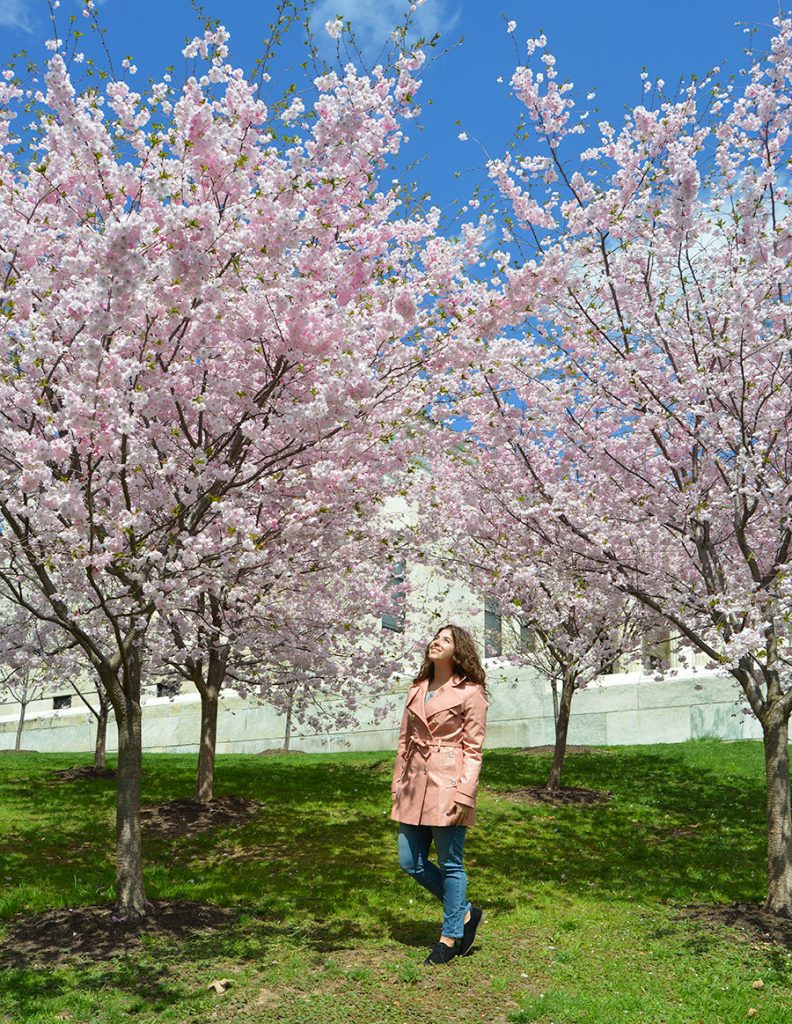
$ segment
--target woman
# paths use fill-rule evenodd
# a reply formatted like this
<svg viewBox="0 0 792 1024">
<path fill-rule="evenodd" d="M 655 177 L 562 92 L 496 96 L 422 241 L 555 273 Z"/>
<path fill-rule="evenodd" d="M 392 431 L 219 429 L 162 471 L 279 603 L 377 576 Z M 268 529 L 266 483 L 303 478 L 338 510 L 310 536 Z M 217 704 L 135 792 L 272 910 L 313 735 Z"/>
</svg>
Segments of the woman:
<svg viewBox="0 0 792 1024">
<path fill-rule="evenodd" d="M 440 628 L 426 649 L 423 665 L 408 693 L 399 736 L 397 757 L 392 782 L 393 806 L 391 817 L 400 823 L 398 840 L 399 862 L 402 869 L 441 900 L 444 908 L 442 934 L 424 961 L 428 964 L 447 964 L 453 957 L 469 953 L 484 912 L 466 901 L 467 880 L 462 860 L 467 827 L 475 823 L 475 802 L 482 757 L 488 702 L 485 695 L 485 677 L 471 633 L 454 624 Z M 427 860 L 432 840 L 436 846 L 437 864 Z"/>
</svg>

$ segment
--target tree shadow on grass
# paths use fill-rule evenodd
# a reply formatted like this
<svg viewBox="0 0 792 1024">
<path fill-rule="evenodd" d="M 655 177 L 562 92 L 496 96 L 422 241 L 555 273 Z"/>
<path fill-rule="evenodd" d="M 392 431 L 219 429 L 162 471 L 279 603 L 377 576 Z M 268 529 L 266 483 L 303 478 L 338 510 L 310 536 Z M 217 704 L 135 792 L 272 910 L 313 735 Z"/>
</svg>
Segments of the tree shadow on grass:
<svg viewBox="0 0 792 1024">
<path fill-rule="evenodd" d="M 4 1019 L 19 1021 L 43 1020 L 41 1013 L 49 1000 L 57 999 L 62 1002 L 64 998 L 74 994 L 76 988 L 82 993 L 92 990 L 100 993 L 108 989 L 125 991 L 138 999 L 139 1005 L 131 1010 L 144 1008 L 149 1012 L 158 1012 L 183 1001 L 192 994 L 169 967 L 126 960 L 119 960 L 104 964 L 78 964 L 76 973 L 54 970 L 52 966 L 44 968 L 6 968 L 0 972 L 0 1001 L 5 1011 L 15 1014 Z M 64 1013 L 46 1020 L 69 1019 Z M 92 1015 L 91 1020 L 105 1020 Z"/>
<path fill-rule="evenodd" d="M 36 966 L 57 966 L 78 961 L 100 961 L 139 950 L 144 936 L 153 936 L 172 942 L 178 942 L 198 931 L 209 929 L 214 930 L 231 925 L 239 914 L 232 909 L 178 900 L 174 901 L 153 901 L 153 913 L 141 923 L 132 923 L 116 917 L 112 905 L 87 906 L 72 908 L 57 908 L 11 922 L 7 929 L 6 937 L 0 948 L 0 968 Z"/>
<path fill-rule="evenodd" d="M 485 754 L 479 822 L 470 832 L 467 859 L 477 888 L 490 908 L 511 909 L 538 882 L 558 884 L 567 891 L 629 899 L 743 901 L 762 898 L 765 872 L 764 776 L 727 776 L 688 757 L 677 748 L 612 749 L 608 758 L 586 753 L 569 757 L 567 783 L 613 794 L 608 804 L 588 807 L 525 806 L 508 800 L 505 791 L 543 783 L 550 757 L 523 756 L 511 751 L 489 751 Z M 392 891 L 397 901 L 415 884 L 399 871 L 396 853 L 396 824 L 389 820 L 388 758 L 358 764 L 271 758 L 242 765 L 234 774 L 240 793 L 254 789 L 268 810 L 233 834 L 212 834 L 171 848 L 173 866 L 194 870 L 200 864 L 207 891 L 221 903 L 239 902 L 239 892 L 262 892 L 261 873 L 266 868 L 266 895 L 307 911 L 327 906 L 354 914 L 366 908 L 366 893 Z M 388 913 L 386 899 L 379 916 Z"/>
<path fill-rule="evenodd" d="M 609 757 L 581 753 L 569 757 L 565 783 L 613 794 L 605 806 L 567 807 L 517 805 L 505 797 L 506 791 L 543 784 L 550 756 L 526 756 L 514 751 L 486 751 L 479 823 L 470 832 L 478 865 L 509 879 L 557 881 L 564 870 L 567 887 L 611 890 L 618 884 L 626 896 L 665 897 L 674 892 L 689 901 L 705 882 L 740 900 L 764 878 L 764 777 L 725 777 L 716 770 L 689 763 L 677 748 L 611 749 Z M 289 874 L 296 891 L 324 901 L 346 888 L 351 893 L 385 885 L 400 875 L 396 858 L 396 824 L 388 819 L 390 758 L 379 756 L 361 761 L 305 756 L 258 758 L 218 758 L 219 806 L 236 801 L 240 807 L 267 804 L 254 818 L 214 822 L 211 832 L 164 837 L 148 833 L 148 863 L 165 862 L 174 879 L 194 877 L 195 865 L 203 867 L 207 883 L 219 888 L 213 902 L 238 905 L 251 889 L 261 892 L 264 865 L 283 889 Z M 75 787 L 60 787 L 57 800 L 58 822 L 64 822 L 63 877 L 73 874 L 72 852 L 77 852 L 81 870 L 84 850 L 96 841 L 112 808 L 113 783 L 98 781 L 78 793 Z M 144 805 L 190 803 L 194 759 L 159 754 L 146 760 L 151 769 L 144 780 Z M 35 816 L 12 837 L 18 857 L 14 872 L 38 874 L 42 867 L 36 848 L 41 839 L 41 817 Z M 51 826 L 46 830 L 54 861 L 56 837 Z M 24 800 L 33 805 L 39 797 L 28 788 Z M 223 790 L 232 786 L 234 797 L 223 797 Z M 144 807 L 144 816 L 157 813 Z"/>
<path fill-rule="evenodd" d="M 761 897 L 765 875 L 765 790 L 763 776 L 726 779 L 715 770 L 689 763 L 675 751 L 632 749 L 626 754 L 618 750 L 609 758 L 579 756 L 567 768 L 567 781 L 613 793 L 609 804 L 583 808 L 517 807 L 505 797 L 520 772 L 524 785 L 544 776 L 544 765 L 538 760 L 518 759 L 506 752 L 493 752 L 486 762 L 486 781 L 492 789 L 490 829 L 492 841 L 482 845 L 478 863 L 498 875 L 561 884 L 569 891 L 618 893 L 625 898 L 690 900 L 707 896 L 736 901 Z"/>
<path fill-rule="evenodd" d="M 608 757 L 582 753 L 570 758 L 566 780 L 570 786 L 612 794 L 609 803 L 590 806 L 528 806 L 505 799 L 505 791 L 543 783 L 550 757 L 524 757 L 508 751 L 487 751 L 482 776 L 487 788 L 480 802 L 479 822 L 469 835 L 467 859 L 477 892 L 489 893 L 487 906 L 508 910 L 537 882 L 556 883 L 567 891 L 653 901 L 706 899 L 736 901 L 762 898 L 765 874 L 764 776 L 726 776 L 717 769 L 696 762 L 696 751 L 652 747 L 610 750 Z M 259 847 L 269 860 L 272 881 L 287 870 L 296 893 L 310 889 L 319 899 L 336 906 L 348 894 L 392 885 L 396 899 L 401 893 L 396 855 L 396 824 L 363 810 L 386 803 L 382 780 L 370 765 L 291 765 L 292 776 L 277 782 L 284 794 L 291 788 L 312 794 L 314 810 L 303 810 L 297 793 L 274 831 L 265 824 Z M 329 820 L 338 806 L 357 809 L 343 820 Z"/>
<path fill-rule="evenodd" d="M 189 928 L 147 932 L 114 947 L 99 927 L 92 956 L 72 948 L 74 923 L 63 916 L 63 934 L 49 933 L 36 954 L 13 938 L 11 927 L 1 957 L 0 1003 L 32 1009 L 74 987 L 56 968 L 65 949 L 85 991 L 110 986 L 133 993 L 147 1012 L 180 1002 L 212 979 L 203 975 L 216 962 L 264 962 L 270 950 L 285 945 L 309 956 L 371 943 L 385 933 L 407 947 L 427 947 L 437 938 L 442 908 L 397 867 L 396 824 L 388 818 L 390 758 L 273 757 L 218 759 L 218 791 L 267 805 L 251 818 L 217 824 L 209 831 L 146 839 L 146 872 L 151 891 L 174 898 L 190 892 Z M 588 807 L 527 806 L 509 800 L 506 791 L 543 784 L 550 759 L 499 750 L 485 753 L 479 819 L 466 845 L 472 897 L 489 911 L 507 912 L 530 898 L 537 884 L 545 883 L 555 899 L 566 894 L 656 902 L 744 902 L 762 897 L 765 859 L 764 781 L 762 775 L 723 771 L 697 752 L 654 748 L 570 756 L 565 782 L 613 794 L 609 805 Z M 42 870 L 42 828 L 47 841 L 47 879 L 61 887 L 64 902 L 79 899 L 69 885 L 77 871 L 90 881 L 111 879 L 113 781 L 97 780 L 84 787 L 60 785 L 57 806 L 40 808 L 41 789 L 13 785 L 16 812 L 29 814 L 6 839 L 15 849 L 14 878 L 21 885 L 34 885 Z M 160 756 L 150 764 L 143 786 L 146 805 L 186 799 L 192 793 L 194 760 Z"/>
<path fill-rule="evenodd" d="M 281 948 L 284 941 L 301 949 L 306 956 L 323 954 L 360 943 L 367 936 L 355 920 L 340 917 L 301 925 L 261 911 L 247 911 L 183 901 L 155 901 L 155 914 L 140 926 L 113 921 L 111 906 L 88 907 L 46 912 L 11 925 L 0 949 L 0 1006 L 19 1012 L 21 1020 L 41 1010 L 47 999 L 59 998 L 75 990 L 100 992 L 108 988 L 130 993 L 149 1014 L 183 1002 L 208 986 L 215 973 L 214 964 L 247 961 L 258 963 L 267 962 L 273 947 Z"/>
<path fill-rule="evenodd" d="M 98 993 L 109 988 L 131 994 L 147 1013 L 158 1012 L 185 1001 L 207 987 L 215 973 L 214 964 L 247 961 L 261 964 L 271 958 L 273 947 L 282 948 L 284 941 L 311 957 L 360 944 L 367 936 L 357 921 L 341 916 L 299 924 L 259 910 L 232 909 L 186 901 L 155 901 L 155 914 L 140 926 L 112 921 L 112 906 L 77 908 L 73 910 L 49 911 L 11 925 L 0 949 L 0 1005 L 20 1014 L 20 1020 L 39 1012 L 48 999 L 60 998 L 75 990 Z"/>
<path fill-rule="evenodd" d="M 526 806 L 512 803 L 504 792 L 543 784 L 550 758 L 493 750 L 485 753 L 479 823 L 472 829 L 468 849 L 486 875 L 494 900 L 513 905 L 512 882 L 527 890 L 535 882 L 553 882 L 582 892 L 620 892 L 625 898 L 676 899 L 686 902 L 709 897 L 737 901 L 759 898 L 764 884 L 765 833 L 763 777 L 724 777 L 717 770 L 690 763 L 678 748 L 655 748 L 570 756 L 566 771 L 566 784 L 613 793 L 608 805 L 587 807 Z M 218 791 L 230 782 L 239 805 L 265 802 L 266 808 L 245 823 L 244 816 L 204 832 L 165 838 L 145 833 L 147 870 L 158 873 L 166 892 L 195 881 L 197 899 L 228 906 L 274 897 L 355 910 L 370 890 L 380 890 L 400 877 L 395 850 L 397 825 L 389 820 L 389 759 L 379 756 L 360 761 L 314 756 L 218 759 Z M 48 882 L 64 889 L 63 903 L 73 899 L 72 883 L 77 872 L 88 888 L 112 883 L 112 833 L 107 827 L 113 799 L 113 782 L 98 780 L 87 787 L 59 787 L 56 823 L 46 826 L 46 849 L 41 845 L 42 817 L 36 814 L 0 845 L 13 859 L 14 878 L 35 885 L 46 867 Z M 148 759 L 150 770 L 144 781 L 144 803 L 186 801 L 193 785 L 193 759 L 160 755 Z M 28 789 L 26 803 L 35 804 L 37 796 Z"/>
</svg>

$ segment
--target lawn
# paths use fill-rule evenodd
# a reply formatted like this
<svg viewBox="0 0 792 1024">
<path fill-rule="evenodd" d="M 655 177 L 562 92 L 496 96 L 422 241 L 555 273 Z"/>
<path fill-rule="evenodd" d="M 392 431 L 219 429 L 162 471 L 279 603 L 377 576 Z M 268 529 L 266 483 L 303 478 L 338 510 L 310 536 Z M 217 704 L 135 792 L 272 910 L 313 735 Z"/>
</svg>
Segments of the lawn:
<svg viewBox="0 0 792 1024">
<path fill-rule="evenodd" d="M 78 907 L 112 900 L 114 789 L 112 780 L 59 781 L 54 772 L 81 762 L 77 755 L 3 755 L 0 759 L 0 936 L 0 1024 L 88 1024 L 216 1022 L 220 1024 L 529 1024 L 723 1024 L 755 1017 L 762 1024 L 787 1024 L 792 1017 L 792 952 L 758 932 L 718 923 L 684 909 L 687 905 L 760 901 L 764 886 L 764 806 L 761 745 L 706 740 L 677 745 L 619 748 L 570 755 L 565 782 L 612 793 L 609 803 L 582 808 L 521 804 L 508 793 L 544 781 L 550 758 L 512 750 L 490 750 L 485 757 L 477 823 L 468 836 L 469 895 L 487 911 L 473 955 L 432 970 L 421 961 L 439 932 L 440 906 L 397 869 L 394 825 L 388 818 L 391 757 L 387 753 L 218 758 L 218 793 L 261 802 L 252 818 L 201 833 L 145 840 L 146 880 L 151 898 L 213 904 L 226 910 L 211 929 L 197 927 L 177 935 L 147 934 L 112 954 L 75 955 L 68 940 L 16 961 L 7 941 L 12 922 L 55 908 Z M 193 756 L 146 755 L 142 800 L 149 805 L 192 795 Z M 207 990 L 212 979 L 231 980 L 224 995 Z"/>
</svg>

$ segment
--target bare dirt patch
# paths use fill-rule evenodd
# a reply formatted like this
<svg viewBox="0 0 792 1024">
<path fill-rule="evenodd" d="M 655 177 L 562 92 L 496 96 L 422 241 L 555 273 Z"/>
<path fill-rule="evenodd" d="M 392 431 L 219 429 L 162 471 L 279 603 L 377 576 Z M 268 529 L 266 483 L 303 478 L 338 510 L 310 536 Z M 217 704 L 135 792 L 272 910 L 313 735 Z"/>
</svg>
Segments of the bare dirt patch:
<svg viewBox="0 0 792 1024">
<path fill-rule="evenodd" d="M 497 794 L 501 797 L 528 804 L 547 804 L 558 807 L 581 807 L 601 805 L 610 801 L 612 794 L 608 791 L 597 791 L 581 787 L 563 786 L 556 792 L 549 792 L 544 786 L 530 786 Z"/>
<path fill-rule="evenodd" d="M 681 906 L 678 919 L 684 919 L 716 925 L 725 924 L 742 932 L 748 941 L 783 946 L 792 951 L 792 919 L 781 917 L 767 911 L 760 904 L 736 903 L 734 904 L 692 904 Z"/>
<path fill-rule="evenodd" d="M 172 839 L 194 835 L 220 826 L 239 825 L 247 823 L 266 805 L 260 802 L 237 796 L 223 796 L 205 804 L 189 798 L 178 799 L 155 805 L 141 807 L 140 819 L 145 838 Z"/>
<path fill-rule="evenodd" d="M 566 748 L 566 754 L 599 754 L 610 755 L 612 751 L 601 748 L 583 745 L 568 745 Z M 517 753 L 532 755 L 539 755 L 552 754 L 554 751 L 554 745 L 550 744 L 536 746 L 518 749 Z"/>
<path fill-rule="evenodd" d="M 70 782 L 87 781 L 95 779 L 113 779 L 117 776 L 115 770 L 106 768 L 102 769 L 98 769 L 91 765 L 79 765 L 71 768 L 53 771 L 52 775 L 53 779 L 62 782 Z"/>
<path fill-rule="evenodd" d="M 229 908 L 181 900 L 153 900 L 153 913 L 141 922 L 132 923 L 117 917 L 112 904 L 69 908 L 56 908 L 22 919 L 16 918 L 9 924 L 5 940 L 0 946 L 0 967 L 29 967 L 36 964 L 54 966 L 70 963 L 77 959 L 99 961 L 134 951 L 140 947 L 142 936 L 157 936 L 171 941 L 184 939 L 198 932 L 228 927 L 237 919 L 238 912 Z"/>
<path fill-rule="evenodd" d="M 274 747 L 276 748 L 267 748 L 258 752 L 258 756 L 286 755 L 295 754 L 302 754 L 307 753 L 302 750 L 290 748 Z"/>
</svg>

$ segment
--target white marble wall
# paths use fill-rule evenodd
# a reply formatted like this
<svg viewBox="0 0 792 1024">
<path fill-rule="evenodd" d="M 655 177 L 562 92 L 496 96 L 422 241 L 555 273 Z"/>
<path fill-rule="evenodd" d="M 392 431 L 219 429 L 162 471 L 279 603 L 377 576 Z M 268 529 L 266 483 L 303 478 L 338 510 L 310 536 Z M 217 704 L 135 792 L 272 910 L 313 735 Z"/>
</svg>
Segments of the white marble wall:
<svg viewBox="0 0 792 1024">
<path fill-rule="evenodd" d="M 574 699 L 569 738 L 571 744 L 638 744 L 681 741 L 702 736 L 718 736 L 726 739 L 759 738 L 762 733 L 756 720 L 742 713 L 744 702 L 734 681 L 702 672 L 660 681 L 636 673 L 604 677 L 605 682 L 580 691 Z M 537 746 L 553 742 L 553 700 L 549 685 L 529 670 L 511 670 L 499 674 L 491 670 L 488 683 L 491 698 L 487 743 L 488 747 Z M 281 745 L 285 721 L 268 705 L 256 705 L 229 694 L 222 702 L 218 725 L 218 753 L 254 753 Z M 160 752 L 189 752 L 197 750 L 199 707 L 196 693 L 172 698 L 150 698 L 144 708 L 144 748 Z M 82 706 L 60 711 L 30 710 L 23 735 L 23 748 L 44 751 L 89 751 L 93 746 L 93 722 Z M 396 693 L 391 700 L 388 718 L 376 725 L 371 716 L 362 715 L 358 730 L 320 735 L 293 729 L 291 747 L 309 752 L 353 750 L 394 750 L 404 693 Z M 14 746 L 16 716 L 0 717 L 0 749 Z M 116 747 L 112 721 L 108 730 L 108 750 Z"/>
</svg>

